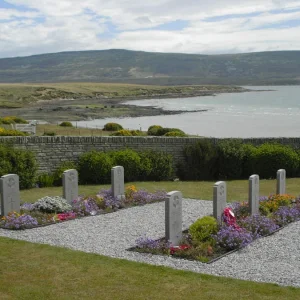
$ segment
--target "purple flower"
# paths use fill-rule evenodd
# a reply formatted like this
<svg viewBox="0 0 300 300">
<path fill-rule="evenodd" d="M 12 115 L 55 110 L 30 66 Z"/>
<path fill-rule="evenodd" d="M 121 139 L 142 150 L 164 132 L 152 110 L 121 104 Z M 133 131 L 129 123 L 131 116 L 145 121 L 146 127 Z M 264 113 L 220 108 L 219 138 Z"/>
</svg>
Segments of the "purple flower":
<svg viewBox="0 0 300 300">
<path fill-rule="evenodd" d="M 21 210 L 25 210 L 30 211 L 34 210 L 35 206 L 34 208 L 34 204 L 30 203 L 23 203 L 20 207 Z"/>
<path fill-rule="evenodd" d="M 98 195 L 101 197 L 103 197 L 104 201 L 106 207 L 114 209 L 115 208 L 119 208 L 122 204 L 122 200 L 117 198 L 118 197 L 113 197 L 112 190 L 110 189 L 102 189 L 99 193 Z"/>
<path fill-rule="evenodd" d="M 141 237 L 140 237 L 135 241 L 136 243 L 136 247 L 140 248 L 144 248 L 157 249 L 160 247 L 160 241 L 149 238 L 145 236 Z"/>
<path fill-rule="evenodd" d="M 254 239 L 267 235 L 275 231 L 279 228 L 279 226 L 275 224 L 275 222 L 271 219 L 265 216 L 257 215 L 252 215 L 254 216 L 249 216 L 239 221 L 239 225 L 244 228 L 248 231 L 252 233 Z"/>
<path fill-rule="evenodd" d="M 72 208 L 75 213 L 80 216 L 90 215 L 92 211 L 97 213 L 99 210 L 99 208 L 96 203 L 94 199 L 90 197 L 86 198 L 85 198 L 81 196 L 76 199 L 72 201 Z"/>
<path fill-rule="evenodd" d="M 32 217 L 32 216 L 25 214 L 19 215 L 18 213 L 12 212 L 14 213 L 11 213 L 7 216 L 2 218 L 0 224 L 3 228 L 10 229 L 19 229 L 32 228 L 38 225 L 38 223 L 37 219 Z"/>
<path fill-rule="evenodd" d="M 222 226 L 216 235 L 212 235 L 212 236 L 215 240 L 218 246 L 227 250 L 232 250 L 244 247 L 249 244 L 253 241 L 253 237 L 251 233 L 243 229 L 238 230 L 231 226 Z"/>
<path fill-rule="evenodd" d="M 277 211 L 273 214 L 275 221 L 279 226 L 283 226 L 288 224 L 289 223 L 300 220 L 300 206 L 296 205 L 292 207 L 283 206 L 279 207 Z"/>
</svg>

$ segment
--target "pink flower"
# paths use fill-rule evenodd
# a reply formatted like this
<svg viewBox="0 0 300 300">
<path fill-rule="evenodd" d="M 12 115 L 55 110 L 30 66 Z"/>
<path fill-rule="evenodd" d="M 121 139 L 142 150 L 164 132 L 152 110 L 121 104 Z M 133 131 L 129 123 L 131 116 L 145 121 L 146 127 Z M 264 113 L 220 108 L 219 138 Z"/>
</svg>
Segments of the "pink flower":
<svg viewBox="0 0 300 300">
<path fill-rule="evenodd" d="M 176 252 L 180 250 L 185 250 L 191 248 L 191 247 L 190 245 L 182 244 L 184 245 L 175 246 L 171 246 L 170 249 L 170 254 L 172 255 Z"/>
</svg>

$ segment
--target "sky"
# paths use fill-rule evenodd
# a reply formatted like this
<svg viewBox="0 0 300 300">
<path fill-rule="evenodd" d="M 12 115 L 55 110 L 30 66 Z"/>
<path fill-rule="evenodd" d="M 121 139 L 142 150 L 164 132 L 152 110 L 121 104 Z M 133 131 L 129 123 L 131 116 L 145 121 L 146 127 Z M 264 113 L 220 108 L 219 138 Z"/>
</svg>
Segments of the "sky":
<svg viewBox="0 0 300 300">
<path fill-rule="evenodd" d="M 137 50 L 155 52 L 214 54 L 250 52 L 282 50 L 300 50 L 300 0 L 154 0 L 150 1 L 130 0 L 0 0 L 0 58 L 66 51 L 117 49 Z"/>
</svg>

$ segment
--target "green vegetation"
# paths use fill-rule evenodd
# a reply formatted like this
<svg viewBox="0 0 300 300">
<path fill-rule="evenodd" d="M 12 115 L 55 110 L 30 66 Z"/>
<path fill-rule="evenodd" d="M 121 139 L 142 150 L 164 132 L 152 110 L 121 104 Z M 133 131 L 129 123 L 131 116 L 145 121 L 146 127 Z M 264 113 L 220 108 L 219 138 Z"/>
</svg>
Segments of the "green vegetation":
<svg viewBox="0 0 300 300">
<path fill-rule="evenodd" d="M 33 153 L 29 151 L 25 150 L 17 149 L 13 148 L 8 145 L 0 144 L 0 176 L 8 174 L 18 174 L 20 178 L 19 183 L 21 189 L 29 188 L 33 187 L 36 181 L 37 167 L 36 159 Z"/>
<path fill-rule="evenodd" d="M 229 298 L 233 300 L 248 299 L 292 300 L 300 298 L 300 290 L 295 288 L 278 286 L 274 284 L 258 283 L 199 274 L 191 272 L 174 270 L 174 269 L 110 258 L 99 255 L 50 246 L 31 243 L 0 237 L 1 255 L 0 260 L 1 266 L 0 281 L 1 299 L 20 299 L 24 300 L 55 299 L 111 299 L 115 300 L 138 299 L 200 299 L 220 300 Z"/>
<path fill-rule="evenodd" d="M 25 119 L 15 116 L 8 116 L 0 118 L 0 124 L 16 124 L 14 123 L 21 124 L 28 124 L 28 123 Z"/>
<path fill-rule="evenodd" d="M 118 131 L 123 129 L 123 128 L 120 124 L 116 123 L 107 123 L 106 125 L 105 123 L 103 130 L 108 131 Z"/>
<path fill-rule="evenodd" d="M 65 121 L 63 123 L 62 121 L 59 125 L 59 126 L 66 127 L 73 127 L 73 124 L 71 122 Z"/>
<path fill-rule="evenodd" d="M 240 85 L 251 84 L 299 84 L 300 66 L 300 51 L 284 51 L 221 55 L 207 55 L 163 53 L 153 53 L 137 51 L 117 50 L 104 50 L 100 51 L 84 51 L 47 54 L 24 57 L 0 59 L 0 82 L 76 82 L 95 81 L 169 85 L 196 84 L 236 84 Z M 36 92 L 44 94 L 47 100 L 49 93 L 58 98 L 62 95 L 48 87 L 48 91 L 38 89 Z M 74 95 L 71 90 L 68 97 Z M 77 72 L 80 67 L 80 74 Z M 63 97 L 67 94 L 63 93 Z"/>
<path fill-rule="evenodd" d="M 203 180 L 218 179 L 227 180 L 248 178 L 249 174 L 259 174 L 260 178 L 266 179 L 275 177 L 277 169 L 286 169 L 287 173 L 290 177 L 299 176 L 300 172 L 300 159 L 299 152 L 290 146 L 273 143 L 265 143 L 256 147 L 250 144 L 244 144 L 240 139 L 224 139 L 215 144 L 208 139 L 203 138 L 193 145 L 186 146 L 184 150 L 185 162 L 179 164 L 178 169 L 178 174 L 180 179 L 191 180 Z"/>
</svg>

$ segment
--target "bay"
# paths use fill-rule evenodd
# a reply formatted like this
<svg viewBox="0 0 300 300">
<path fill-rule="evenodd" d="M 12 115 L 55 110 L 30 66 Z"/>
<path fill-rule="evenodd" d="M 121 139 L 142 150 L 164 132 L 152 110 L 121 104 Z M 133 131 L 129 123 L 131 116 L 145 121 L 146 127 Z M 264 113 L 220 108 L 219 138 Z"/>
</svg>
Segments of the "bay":
<svg viewBox="0 0 300 300">
<path fill-rule="evenodd" d="M 180 129 L 189 134 L 210 137 L 239 137 L 243 138 L 252 137 L 300 137 L 300 86 L 260 86 L 252 87 L 244 87 L 252 90 L 251 92 L 237 93 L 219 94 L 215 96 L 210 96 L 186 98 L 137 100 L 124 102 L 131 105 L 160 107 L 166 110 L 187 111 L 202 110 L 204 109 L 208 111 L 182 113 L 174 115 L 166 115 L 131 118 L 111 118 L 77 122 L 77 126 L 95 128 L 101 128 L 108 122 L 116 122 L 128 129 L 140 129 L 145 130 L 152 125 L 160 125 L 164 127 L 175 127 Z"/>
</svg>

